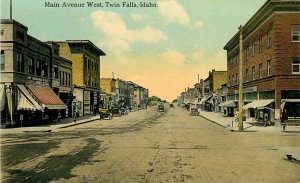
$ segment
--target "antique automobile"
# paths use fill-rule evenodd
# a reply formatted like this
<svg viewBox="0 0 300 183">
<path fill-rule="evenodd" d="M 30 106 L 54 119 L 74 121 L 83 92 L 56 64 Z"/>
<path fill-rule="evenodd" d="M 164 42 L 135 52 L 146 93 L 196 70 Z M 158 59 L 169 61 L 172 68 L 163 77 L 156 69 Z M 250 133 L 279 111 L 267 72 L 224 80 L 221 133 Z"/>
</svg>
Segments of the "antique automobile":
<svg viewBox="0 0 300 183">
<path fill-rule="evenodd" d="M 164 112 L 164 105 L 163 104 L 159 104 L 158 107 L 157 111 L 160 112 Z"/>
<path fill-rule="evenodd" d="M 199 116 L 199 112 L 197 108 L 191 108 L 190 115 L 193 116 Z"/>
<path fill-rule="evenodd" d="M 119 108 L 112 108 L 108 110 L 112 113 L 112 116 L 115 116 L 120 117 L 122 114 Z"/>
<path fill-rule="evenodd" d="M 128 111 L 129 111 L 128 107 L 120 107 L 121 114 L 124 115 L 128 115 Z"/>
<path fill-rule="evenodd" d="M 170 108 L 175 108 L 174 104 L 171 103 L 170 106 Z"/>
<path fill-rule="evenodd" d="M 112 114 L 109 109 L 99 109 L 100 116 L 100 120 L 104 119 L 108 119 L 111 120 L 112 118 Z"/>
</svg>

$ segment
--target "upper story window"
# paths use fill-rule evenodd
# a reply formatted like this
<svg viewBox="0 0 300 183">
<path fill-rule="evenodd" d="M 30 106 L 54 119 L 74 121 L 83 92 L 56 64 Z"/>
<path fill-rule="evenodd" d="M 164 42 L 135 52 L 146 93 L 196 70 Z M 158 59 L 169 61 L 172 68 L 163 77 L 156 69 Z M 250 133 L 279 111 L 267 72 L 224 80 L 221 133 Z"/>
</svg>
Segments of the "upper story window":
<svg viewBox="0 0 300 183">
<path fill-rule="evenodd" d="M 4 70 L 5 68 L 5 59 L 4 50 L 1 50 L 0 59 L 0 70 Z"/>
<path fill-rule="evenodd" d="M 235 78 L 233 74 L 232 79 L 232 85 L 236 84 L 235 83 Z"/>
<path fill-rule="evenodd" d="M 35 70 L 34 65 L 34 59 L 30 57 L 28 59 L 28 73 L 32 75 L 34 75 L 34 68 Z"/>
<path fill-rule="evenodd" d="M 272 43 L 271 40 L 272 42 L 271 37 L 272 39 L 271 31 L 270 29 L 267 33 L 267 46 L 270 47 L 271 47 Z"/>
<path fill-rule="evenodd" d="M 262 36 L 260 36 L 258 41 L 259 51 L 260 52 L 262 52 L 263 45 L 261 44 L 263 44 L 262 41 Z"/>
<path fill-rule="evenodd" d="M 44 77 L 48 77 L 48 62 L 47 61 L 43 61 L 45 62 L 41 62 L 43 63 L 42 66 L 42 76 Z"/>
<path fill-rule="evenodd" d="M 272 73 L 271 70 L 272 72 L 272 64 L 271 60 L 268 60 L 267 63 L 267 73 L 269 77 Z"/>
<path fill-rule="evenodd" d="M 293 66 L 292 64 L 293 69 L 292 73 L 295 74 L 300 74 L 300 57 L 294 57 L 293 60 Z"/>
<path fill-rule="evenodd" d="M 292 25 L 292 42 L 300 42 L 300 25 Z"/>
<path fill-rule="evenodd" d="M 24 72 L 24 54 L 17 52 L 17 71 Z"/>
<path fill-rule="evenodd" d="M 254 41 L 252 44 L 252 56 L 255 56 L 255 45 L 256 45 Z"/>
<path fill-rule="evenodd" d="M 17 30 L 16 33 L 16 38 L 19 39 L 24 42 L 25 39 L 24 32 Z"/>
<path fill-rule="evenodd" d="M 246 70 L 246 82 L 248 82 L 249 74 L 249 70 L 247 68 Z"/>
<path fill-rule="evenodd" d="M 55 64 L 53 66 L 53 78 L 59 79 L 58 78 L 58 66 L 59 65 Z"/>
<path fill-rule="evenodd" d="M 228 80 L 228 85 L 230 88 L 231 84 L 231 79 L 229 75 Z"/>
<path fill-rule="evenodd" d="M 248 61 L 249 57 L 250 47 L 248 45 L 246 48 L 246 58 Z"/>
<path fill-rule="evenodd" d="M 42 68 L 41 64 L 41 60 L 36 60 L 36 75 L 41 76 L 42 74 L 41 70 L 42 72 L 42 70 L 41 66 Z"/>
<path fill-rule="evenodd" d="M 259 66 L 259 78 L 262 78 L 262 63 L 260 63 Z"/>
<path fill-rule="evenodd" d="M 237 74 L 236 72 L 236 84 L 240 83 L 239 82 L 238 72 Z"/>
<path fill-rule="evenodd" d="M 252 67 L 252 80 L 255 80 L 255 67 Z"/>
</svg>

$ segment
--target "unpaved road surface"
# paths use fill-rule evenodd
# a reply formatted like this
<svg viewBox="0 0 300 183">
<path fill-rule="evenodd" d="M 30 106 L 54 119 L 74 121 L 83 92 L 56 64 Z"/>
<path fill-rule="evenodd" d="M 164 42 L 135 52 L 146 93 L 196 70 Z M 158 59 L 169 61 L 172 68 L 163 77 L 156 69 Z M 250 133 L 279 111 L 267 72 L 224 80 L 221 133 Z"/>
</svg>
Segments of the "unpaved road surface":
<svg viewBox="0 0 300 183">
<path fill-rule="evenodd" d="M 232 132 L 201 117 L 189 116 L 188 111 L 177 108 L 166 108 L 166 112 L 157 112 L 156 108 L 152 107 L 147 109 L 130 113 L 126 116 L 109 120 L 96 121 L 47 133 L 28 132 L 24 133 L 3 135 L 1 139 L 1 182 L 24 182 L 28 183 L 61 182 L 69 182 L 88 183 L 92 182 L 115 183 L 142 183 L 147 182 L 151 183 L 162 182 L 202 182 L 206 183 L 235 182 L 239 183 L 250 182 L 256 183 L 263 182 L 269 183 L 282 182 L 300 182 L 300 165 L 289 161 L 277 150 L 281 147 L 297 147 L 300 143 L 300 133 L 264 132 Z"/>
</svg>

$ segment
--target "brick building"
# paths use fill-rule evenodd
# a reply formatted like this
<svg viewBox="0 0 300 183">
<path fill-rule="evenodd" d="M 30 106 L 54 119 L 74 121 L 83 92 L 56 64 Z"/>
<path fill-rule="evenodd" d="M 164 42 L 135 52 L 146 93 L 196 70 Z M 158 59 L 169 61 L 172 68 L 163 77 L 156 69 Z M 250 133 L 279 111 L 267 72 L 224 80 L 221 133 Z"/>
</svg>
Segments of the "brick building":
<svg viewBox="0 0 300 183">
<path fill-rule="evenodd" d="M 73 95 L 75 98 L 73 106 L 80 116 L 93 113 L 94 108 L 98 108 L 100 100 L 100 56 L 105 56 L 105 53 L 91 42 L 88 40 L 68 40 L 66 41 L 55 42 L 59 45 L 59 54 L 63 57 L 72 61 L 73 84 L 74 86 Z"/>
<path fill-rule="evenodd" d="M 7 126 L 15 126 L 21 123 L 39 123 L 43 120 L 52 120 L 58 118 L 61 110 L 67 109 L 67 107 L 63 101 L 59 98 L 52 88 L 54 86 L 58 88 L 57 92 L 58 94 L 60 85 L 59 78 L 54 77 L 54 66 L 56 65 L 58 71 L 60 66 L 59 57 L 58 53 L 55 50 L 55 48 L 27 34 L 28 28 L 20 23 L 14 20 L 1 19 L 1 54 L 0 58 L 1 74 L 0 78 L 1 98 L 1 123 L 6 123 Z"/>
<path fill-rule="evenodd" d="M 254 118 L 259 119 L 262 117 L 260 109 L 263 109 L 263 113 L 268 113 L 266 120 L 274 122 L 278 122 L 280 118 L 291 117 L 299 117 L 300 81 L 300 1 L 296 0 L 288 0 L 284 1 L 272 0 L 268 0 L 247 22 L 243 27 L 243 87 L 244 105 L 243 109 L 245 109 L 247 118 Z M 227 52 L 227 62 L 228 78 L 227 82 L 229 87 L 228 100 L 238 100 L 238 66 L 240 62 L 239 57 L 239 31 L 229 41 L 224 48 Z"/>
</svg>

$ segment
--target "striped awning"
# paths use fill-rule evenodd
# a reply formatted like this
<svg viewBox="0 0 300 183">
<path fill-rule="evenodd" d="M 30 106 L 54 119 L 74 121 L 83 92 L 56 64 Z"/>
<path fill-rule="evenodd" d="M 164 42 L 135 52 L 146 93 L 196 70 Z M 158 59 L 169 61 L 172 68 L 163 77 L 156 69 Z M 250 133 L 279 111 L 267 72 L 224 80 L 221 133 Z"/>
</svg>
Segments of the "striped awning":
<svg viewBox="0 0 300 183">
<path fill-rule="evenodd" d="M 42 104 L 43 107 L 50 109 L 66 109 L 67 107 L 64 103 L 54 92 L 50 87 L 44 86 L 32 85 L 28 85 L 28 87 L 29 91 L 33 94 L 38 101 L 38 102 Z"/>
<path fill-rule="evenodd" d="M 218 105 L 220 107 L 235 107 L 235 101 L 233 100 L 229 100 L 227 101 L 226 101 Z"/>
<path fill-rule="evenodd" d="M 243 105 L 243 109 L 255 108 L 264 107 L 268 105 L 273 102 L 275 101 L 272 99 L 267 99 L 265 100 L 257 100 L 245 105 L 244 107 Z"/>
<path fill-rule="evenodd" d="M 17 83 L 18 91 L 18 99 L 17 110 L 34 110 L 32 111 L 39 110 L 43 110 L 42 106 L 38 104 L 38 102 L 33 98 L 25 87 L 24 85 L 18 84 Z"/>
</svg>

